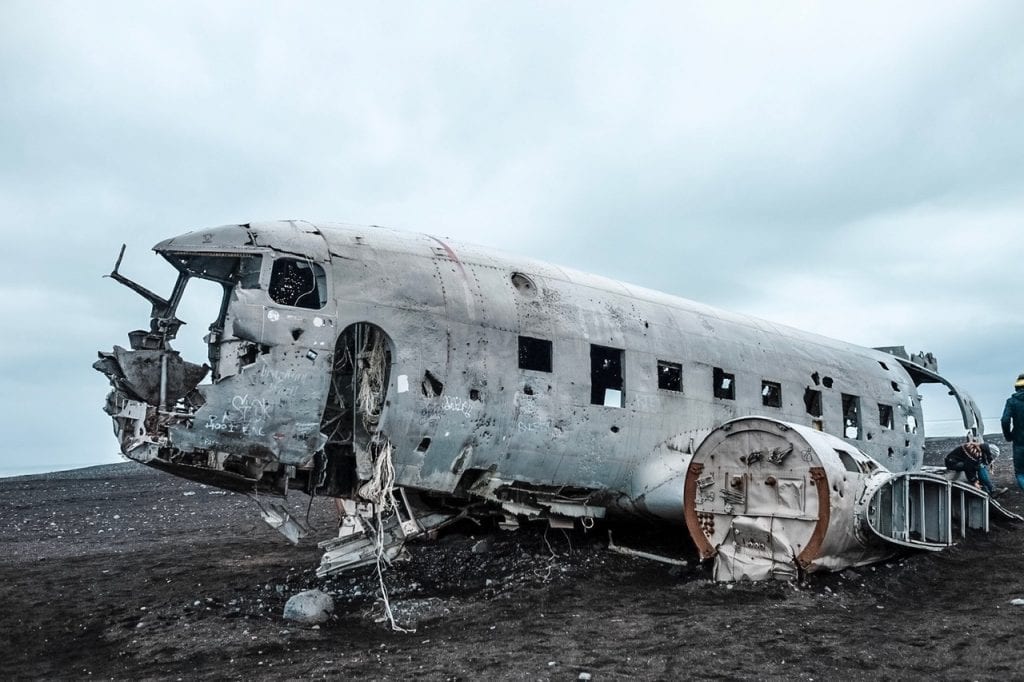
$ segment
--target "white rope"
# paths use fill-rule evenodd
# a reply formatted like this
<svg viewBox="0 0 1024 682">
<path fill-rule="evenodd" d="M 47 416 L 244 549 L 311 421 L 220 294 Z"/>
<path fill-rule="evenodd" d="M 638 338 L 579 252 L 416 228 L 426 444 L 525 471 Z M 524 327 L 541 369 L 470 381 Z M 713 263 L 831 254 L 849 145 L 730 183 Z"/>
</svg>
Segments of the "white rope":
<svg viewBox="0 0 1024 682">
<path fill-rule="evenodd" d="M 397 509 L 397 501 L 394 495 L 395 470 L 392 459 L 392 445 L 385 439 L 382 445 L 378 442 L 371 443 L 371 453 L 376 449 L 376 455 L 373 462 L 373 473 L 371 479 L 359 488 L 359 496 L 375 504 L 378 513 L 387 514 Z"/>
<path fill-rule="evenodd" d="M 368 432 L 374 431 L 378 425 L 382 409 L 386 364 L 386 343 L 383 335 L 371 328 L 368 334 L 360 355 L 364 363 L 361 369 L 357 401 L 357 408 L 363 420 L 364 426 Z"/>
<path fill-rule="evenodd" d="M 373 503 L 376 523 L 376 565 L 379 585 L 386 616 L 393 631 L 402 632 L 415 632 L 399 626 L 394 617 L 384 579 L 384 566 L 388 559 L 385 554 L 385 518 L 393 514 L 398 515 L 398 503 L 394 494 L 395 475 L 392 444 L 386 439 L 371 442 L 371 452 L 376 451 L 371 479 L 359 489 L 359 496 Z M 386 343 L 385 336 L 371 326 L 359 355 L 361 362 L 356 408 L 367 431 L 373 433 L 378 427 L 382 410 L 387 366 Z M 400 530 L 401 519 L 397 519 Z"/>
<path fill-rule="evenodd" d="M 383 445 L 379 447 L 374 463 L 373 478 L 360 488 L 359 495 L 371 501 L 374 505 L 376 525 L 376 566 L 381 594 L 386 616 L 393 631 L 409 633 L 416 631 L 401 627 L 395 620 L 383 575 L 384 565 L 388 560 L 384 553 L 384 517 L 397 513 L 398 504 L 394 494 L 395 471 L 392 459 L 392 447 L 389 441 L 385 440 Z"/>
</svg>

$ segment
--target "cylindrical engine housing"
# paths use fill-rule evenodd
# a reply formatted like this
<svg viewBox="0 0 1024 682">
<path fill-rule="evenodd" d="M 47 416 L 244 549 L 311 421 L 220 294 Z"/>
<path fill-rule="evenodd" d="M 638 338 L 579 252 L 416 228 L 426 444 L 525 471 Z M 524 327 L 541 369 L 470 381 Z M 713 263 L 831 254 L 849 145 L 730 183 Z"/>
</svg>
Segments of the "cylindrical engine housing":
<svg viewBox="0 0 1024 682">
<path fill-rule="evenodd" d="M 893 474 L 844 440 L 810 428 L 763 417 L 746 417 L 733 420 L 712 431 L 697 449 L 688 468 L 684 486 L 684 507 L 688 530 L 703 559 L 715 557 L 715 580 L 790 578 L 800 570 L 834 570 L 881 560 L 895 553 L 893 547 L 869 533 L 861 533 L 862 512 L 872 493 Z"/>
</svg>

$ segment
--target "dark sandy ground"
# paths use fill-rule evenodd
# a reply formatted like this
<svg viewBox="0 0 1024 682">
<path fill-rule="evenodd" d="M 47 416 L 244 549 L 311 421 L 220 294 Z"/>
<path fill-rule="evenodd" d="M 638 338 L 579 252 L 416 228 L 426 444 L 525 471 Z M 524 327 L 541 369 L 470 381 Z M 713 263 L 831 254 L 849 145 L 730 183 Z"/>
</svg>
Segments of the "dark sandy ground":
<svg viewBox="0 0 1024 682">
<path fill-rule="evenodd" d="M 1024 527 L 1002 526 L 941 553 L 912 555 L 851 572 L 812 575 L 803 583 L 715 585 L 699 565 L 677 568 L 607 552 L 603 530 L 587 535 L 529 529 L 511 533 L 462 527 L 433 542 L 411 545 L 409 560 L 397 563 L 385 574 L 399 618 L 416 632 L 393 633 L 381 619 L 374 571 L 368 568 L 327 582 L 314 577 L 320 553 L 312 541 L 295 548 L 263 524 L 252 501 L 127 463 L 67 473 L 0 480 L 0 670 L 3 678 L 181 678 L 553 679 L 576 680 L 584 671 L 595 679 L 1011 679 L 1024 677 L 1024 608 L 1008 604 L 1024 594 Z M 321 587 L 336 595 L 337 616 L 319 629 L 301 628 L 280 618 L 287 597 L 309 587 Z M 627 527 L 616 529 L 615 541 L 691 557 L 682 527 L 641 532 Z M 323 538 L 332 535 L 333 511 L 328 501 L 316 500 L 310 513 Z M 1013 483 L 1007 447 L 994 472 L 1003 486 Z M 1024 494 L 1014 489 L 1003 498 L 1008 508 L 1024 512 Z M 489 549 L 472 551 L 478 540 L 489 537 Z M 303 508 L 308 499 L 296 494 L 293 505 Z"/>
</svg>

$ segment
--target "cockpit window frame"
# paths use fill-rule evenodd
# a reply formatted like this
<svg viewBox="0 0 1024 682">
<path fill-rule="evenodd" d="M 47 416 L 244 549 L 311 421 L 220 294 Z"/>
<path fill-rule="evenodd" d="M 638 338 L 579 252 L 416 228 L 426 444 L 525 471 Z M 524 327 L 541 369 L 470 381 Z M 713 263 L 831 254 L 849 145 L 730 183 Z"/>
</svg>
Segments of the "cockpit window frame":
<svg viewBox="0 0 1024 682">
<path fill-rule="evenodd" d="M 259 258 L 261 263 L 256 287 L 242 287 L 246 288 L 261 288 L 266 276 L 265 271 L 268 253 L 260 252 L 208 252 L 186 251 L 170 251 L 161 254 L 175 269 L 191 278 L 203 279 L 219 283 L 228 286 L 234 286 L 240 280 L 224 277 L 215 276 L 206 271 L 200 272 L 191 266 L 192 259 L 201 258 L 223 258 L 230 259 Z"/>
<path fill-rule="evenodd" d="M 268 299 L 276 305 L 303 310 L 321 310 L 325 308 L 329 298 L 328 289 L 327 268 L 317 261 L 306 258 L 300 258 L 290 255 L 275 255 L 270 258 L 269 266 L 265 262 L 262 278 L 266 279 L 265 291 Z M 297 264 L 299 269 L 308 268 L 312 273 L 314 287 L 300 295 L 296 298 L 294 303 L 287 300 L 278 300 L 274 294 L 274 274 L 278 264 L 289 262 Z M 318 305 L 297 305 L 296 303 L 312 293 L 317 296 Z"/>
</svg>

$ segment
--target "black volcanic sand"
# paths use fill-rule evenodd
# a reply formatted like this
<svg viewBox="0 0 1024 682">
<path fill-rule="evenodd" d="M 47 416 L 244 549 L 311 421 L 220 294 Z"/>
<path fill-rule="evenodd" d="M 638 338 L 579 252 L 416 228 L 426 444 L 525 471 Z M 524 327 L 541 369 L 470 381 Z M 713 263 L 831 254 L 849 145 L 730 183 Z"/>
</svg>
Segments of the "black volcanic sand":
<svg viewBox="0 0 1024 682">
<path fill-rule="evenodd" d="M 128 463 L 65 473 L 0 480 L 0 674 L 5 678 L 183 678 L 552 679 L 575 680 L 585 671 L 595 679 L 763 678 L 792 679 L 1009 679 L 1024 676 L 1019 645 L 1024 629 L 1024 607 L 1009 604 L 1024 595 L 1024 527 L 1002 526 L 941 553 L 921 553 L 840 574 L 814 574 L 801 583 L 714 584 L 693 560 L 682 529 L 615 529 L 616 542 L 691 558 L 684 569 L 607 552 L 604 530 L 572 534 L 535 528 L 510 533 L 467 526 L 409 548 L 410 558 L 386 571 L 392 603 L 412 633 L 392 632 L 383 621 L 374 569 L 363 569 L 325 582 L 314 577 L 320 553 L 313 540 L 295 548 L 261 522 L 253 501 Z M 297 626 L 280 617 L 287 597 L 309 587 L 321 587 L 336 596 L 337 616 L 318 629 Z M 319 538 L 331 536 L 335 515 L 329 500 L 314 500 L 309 518 L 321 527 Z M 1008 447 L 994 468 L 1001 485 L 1013 483 Z M 1024 511 L 1024 494 L 1013 488 L 1003 499 L 1010 509 Z M 293 507 L 304 514 L 308 498 L 294 494 Z"/>
</svg>

